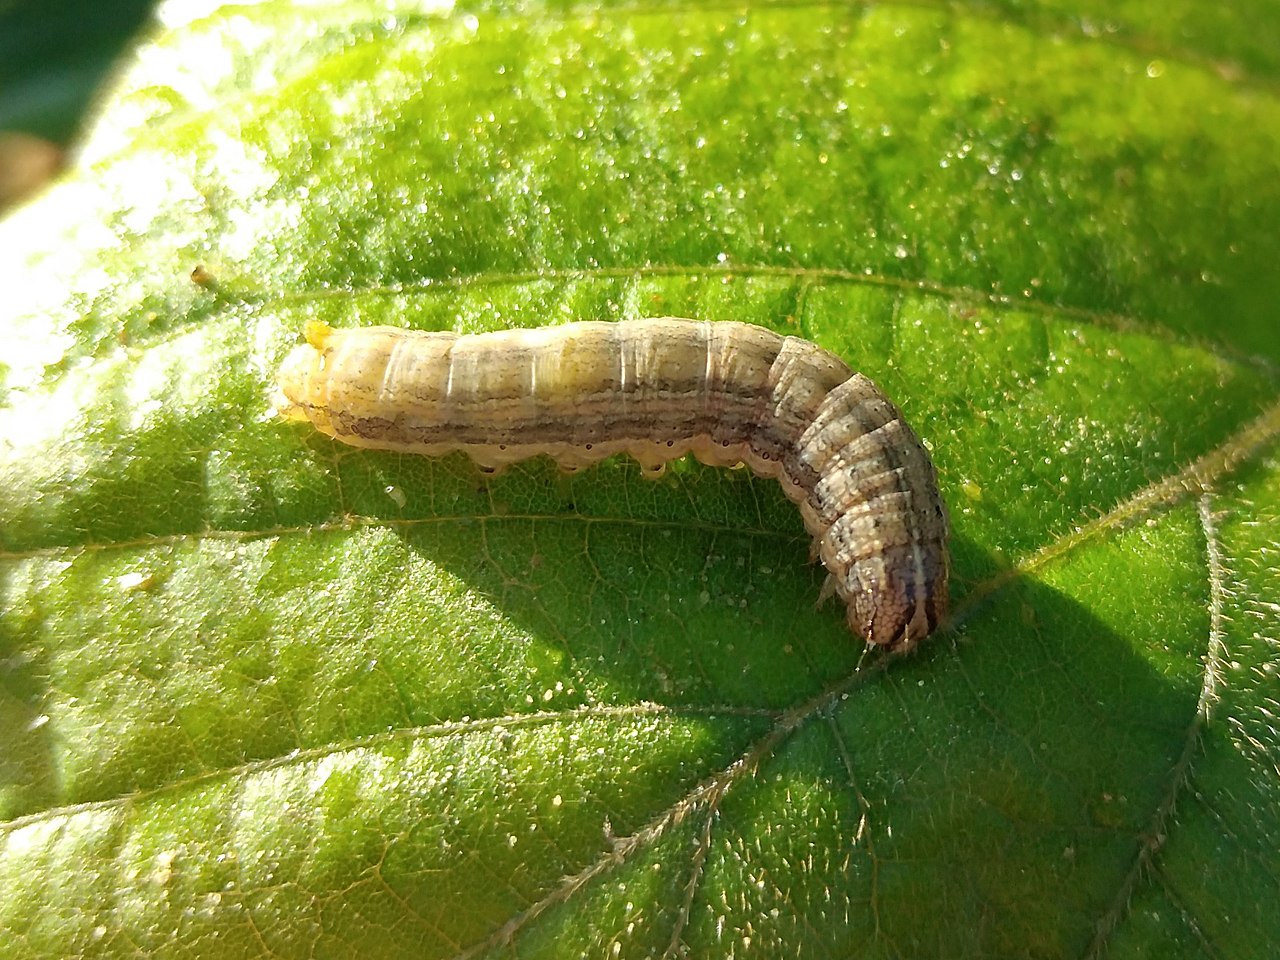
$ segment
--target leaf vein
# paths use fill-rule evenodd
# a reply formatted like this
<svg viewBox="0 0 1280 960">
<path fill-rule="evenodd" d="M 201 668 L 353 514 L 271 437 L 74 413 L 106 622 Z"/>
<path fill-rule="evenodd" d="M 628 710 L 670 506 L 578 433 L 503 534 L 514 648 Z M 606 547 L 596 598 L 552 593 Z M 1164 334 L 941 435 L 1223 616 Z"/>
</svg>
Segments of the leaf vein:
<svg viewBox="0 0 1280 960">
<path fill-rule="evenodd" d="M 1133 897 L 1144 879 L 1158 875 L 1157 862 L 1168 836 L 1169 825 L 1179 799 L 1186 790 L 1195 758 L 1200 753 L 1202 736 L 1211 719 L 1221 685 L 1227 651 L 1224 639 L 1223 614 L 1225 595 L 1226 570 L 1211 497 L 1207 491 L 1199 498 L 1198 511 L 1206 545 L 1207 570 L 1210 590 L 1209 602 L 1210 624 L 1201 690 L 1195 710 L 1187 727 L 1181 752 L 1172 769 L 1162 795 L 1146 827 L 1139 836 L 1138 850 L 1130 867 L 1118 887 L 1110 905 L 1095 924 L 1094 936 L 1084 956 L 1092 960 L 1103 955 L 1107 940 L 1127 915 Z M 1168 883 L 1161 886 L 1171 894 Z"/>
</svg>

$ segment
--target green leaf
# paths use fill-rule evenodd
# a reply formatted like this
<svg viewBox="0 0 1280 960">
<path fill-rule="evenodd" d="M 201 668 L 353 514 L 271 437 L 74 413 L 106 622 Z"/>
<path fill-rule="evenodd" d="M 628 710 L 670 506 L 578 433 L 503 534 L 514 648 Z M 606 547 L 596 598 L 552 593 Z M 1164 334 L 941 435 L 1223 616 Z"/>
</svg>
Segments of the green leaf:
<svg viewBox="0 0 1280 960">
<path fill-rule="evenodd" d="M 76 172 L 0 225 L 0 952 L 8 956 L 1064 956 L 1255 957 L 1280 940 L 1280 741 L 1275 718 L 1280 646 L 1278 245 L 1280 16 L 1267 2 L 1076 4 L 582 6 L 488 3 L 461 10 L 371 2 L 234 6 L 191 19 L 171 3 L 91 126 Z M 801 522 L 774 483 L 684 462 L 656 483 L 622 460 L 570 478 L 537 460 L 487 480 L 461 456 L 435 460 L 346 449 L 269 412 L 272 374 L 307 320 L 466 331 L 662 314 L 747 320 L 817 340 L 881 383 L 932 447 L 953 517 L 955 622 L 909 660 L 864 653 L 819 594 Z"/>
</svg>

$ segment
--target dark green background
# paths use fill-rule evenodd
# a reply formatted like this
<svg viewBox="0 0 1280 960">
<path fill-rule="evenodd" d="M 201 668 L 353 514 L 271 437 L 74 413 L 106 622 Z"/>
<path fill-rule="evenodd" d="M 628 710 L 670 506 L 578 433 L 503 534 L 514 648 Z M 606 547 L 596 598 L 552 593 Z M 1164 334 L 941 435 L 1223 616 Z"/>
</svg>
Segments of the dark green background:
<svg viewBox="0 0 1280 960">
<path fill-rule="evenodd" d="M 146 19 L 152 7 L 150 0 L 110 0 L 101 3 L 90 0 L 53 0 L 44 3 L 27 0 L 1 0 L 0 5 L 0 130 L 21 130 L 67 145 L 73 138 L 83 115 L 100 83 Z"/>
</svg>

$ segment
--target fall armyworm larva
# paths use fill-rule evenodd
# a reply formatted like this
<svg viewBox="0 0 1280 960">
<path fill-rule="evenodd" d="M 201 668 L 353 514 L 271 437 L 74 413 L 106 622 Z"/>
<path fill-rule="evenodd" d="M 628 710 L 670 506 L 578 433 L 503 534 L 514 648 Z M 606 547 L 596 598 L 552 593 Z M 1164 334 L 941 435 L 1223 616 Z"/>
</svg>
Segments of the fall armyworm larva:
<svg viewBox="0 0 1280 960">
<path fill-rule="evenodd" d="M 663 318 L 616 322 L 588 322 L 469 335 L 382 327 L 337 330 L 315 321 L 306 326 L 306 342 L 288 355 L 279 373 L 279 411 L 350 445 L 438 456 L 461 449 L 486 471 L 544 453 L 572 471 L 619 453 L 630 454 L 649 474 L 659 475 L 668 461 L 689 453 L 713 467 L 744 463 L 760 476 L 776 478 L 799 508 L 829 575 L 828 584 L 846 603 L 849 627 L 872 644 L 905 651 L 931 632 L 946 615 L 948 596 L 948 520 L 930 457 L 895 405 L 868 379 L 816 344 L 748 324 Z"/>
</svg>

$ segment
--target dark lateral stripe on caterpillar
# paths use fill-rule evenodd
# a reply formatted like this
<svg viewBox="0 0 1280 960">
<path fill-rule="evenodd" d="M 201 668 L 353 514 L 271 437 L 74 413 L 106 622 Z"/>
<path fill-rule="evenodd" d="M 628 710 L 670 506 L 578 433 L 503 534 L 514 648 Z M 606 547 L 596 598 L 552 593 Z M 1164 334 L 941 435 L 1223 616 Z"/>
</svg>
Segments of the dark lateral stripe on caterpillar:
<svg viewBox="0 0 1280 960">
<path fill-rule="evenodd" d="M 930 633 L 947 614 L 949 521 L 929 455 L 899 411 L 874 383 L 813 343 L 748 324 L 660 318 L 618 322 L 588 322 L 470 335 L 382 327 L 336 330 L 316 321 L 306 326 L 306 342 L 291 352 L 280 369 L 278 410 L 350 445 L 436 456 L 462 450 L 488 471 L 544 453 L 572 471 L 618 453 L 630 454 L 652 475 L 686 452 L 714 467 L 744 463 L 761 476 L 776 478 L 799 507 L 836 593 L 845 601 L 850 628 L 871 643 L 904 651 Z"/>
</svg>

